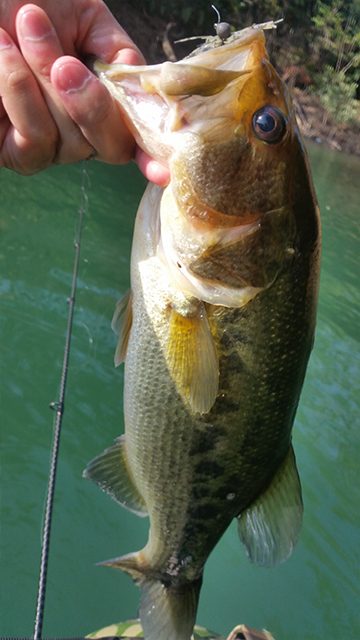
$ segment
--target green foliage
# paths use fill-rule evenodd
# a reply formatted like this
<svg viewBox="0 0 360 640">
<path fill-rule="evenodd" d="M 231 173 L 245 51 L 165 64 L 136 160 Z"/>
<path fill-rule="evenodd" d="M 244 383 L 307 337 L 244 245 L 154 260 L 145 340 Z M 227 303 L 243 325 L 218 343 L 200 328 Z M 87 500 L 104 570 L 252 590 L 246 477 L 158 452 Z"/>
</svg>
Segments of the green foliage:
<svg viewBox="0 0 360 640">
<path fill-rule="evenodd" d="M 200 35 L 211 35 L 217 18 L 211 6 L 212 1 L 216 6 L 223 21 L 228 21 L 237 30 L 254 23 L 284 17 L 284 22 L 278 30 L 277 36 L 272 36 L 272 51 L 275 63 L 282 68 L 292 64 L 306 65 L 314 79 L 316 92 L 320 97 L 324 106 L 339 121 L 348 121 L 355 117 L 357 103 L 355 98 L 360 75 L 360 0 L 256 0 L 145 0 L 140 0 L 140 5 L 149 15 L 160 16 L 167 22 L 173 22 L 183 29 L 183 36 Z"/>
<path fill-rule="evenodd" d="M 316 12 L 312 19 L 315 27 L 314 39 L 312 48 L 314 60 L 317 61 L 320 72 L 316 76 L 316 82 L 315 89 L 319 95 L 323 105 L 333 116 L 337 122 L 348 122 L 355 119 L 358 114 L 358 103 L 356 99 L 357 88 L 360 76 L 360 33 L 359 28 L 360 2 L 349 2 L 345 0 L 333 0 L 329 2 L 318 0 L 316 7 Z"/>
<path fill-rule="evenodd" d="M 317 93 L 319 93 L 322 103 L 325 108 L 333 117 L 336 122 L 343 123 L 354 121 L 359 117 L 359 102 L 355 99 L 357 84 L 349 79 L 343 71 L 337 71 L 331 66 L 327 65 L 319 76 L 317 84 Z"/>
<path fill-rule="evenodd" d="M 347 2 L 340 0 L 334 0 L 329 4 L 320 0 L 317 4 L 317 12 L 313 18 L 313 22 L 316 28 L 314 46 L 314 51 L 318 56 L 326 58 L 326 63 L 331 65 L 338 71 L 346 71 L 352 67 L 359 67 L 360 59 L 359 46 L 360 48 L 360 33 L 356 5 L 349 7 Z"/>
</svg>

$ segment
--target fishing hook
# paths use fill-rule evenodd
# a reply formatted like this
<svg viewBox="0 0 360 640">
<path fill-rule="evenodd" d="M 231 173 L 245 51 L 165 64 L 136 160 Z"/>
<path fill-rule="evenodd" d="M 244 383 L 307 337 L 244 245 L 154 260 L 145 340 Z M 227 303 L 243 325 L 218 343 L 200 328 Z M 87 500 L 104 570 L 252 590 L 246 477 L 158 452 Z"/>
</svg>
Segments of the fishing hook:
<svg viewBox="0 0 360 640">
<path fill-rule="evenodd" d="M 215 27 L 216 35 L 222 40 L 223 44 L 227 38 L 231 35 L 231 26 L 229 23 L 221 21 L 221 17 L 219 12 L 216 6 L 212 4 L 211 5 L 212 9 L 216 12 L 218 20 L 218 22 L 214 24 L 214 29 Z"/>
</svg>

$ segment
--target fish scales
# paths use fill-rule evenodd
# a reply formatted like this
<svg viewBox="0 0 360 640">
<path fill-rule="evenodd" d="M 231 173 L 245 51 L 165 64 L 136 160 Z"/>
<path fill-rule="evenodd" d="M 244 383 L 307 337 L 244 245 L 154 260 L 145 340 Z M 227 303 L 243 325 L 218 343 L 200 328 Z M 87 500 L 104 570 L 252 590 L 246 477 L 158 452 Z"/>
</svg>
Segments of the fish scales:
<svg viewBox="0 0 360 640">
<path fill-rule="evenodd" d="M 89 464 L 86 473 L 122 505 L 150 519 L 149 539 L 143 550 L 103 563 L 127 571 L 141 587 L 140 616 L 146 640 L 190 640 L 194 625 L 204 566 L 212 550 L 233 519 L 237 518 L 239 535 L 252 562 L 270 566 L 289 557 L 299 535 L 302 516 L 301 489 L 291 442 L 291 432 L 314 336 L 318 281 L 320 236 L 318 212 L 306 158 L 289 97 L 268 60 L 262 30 L 255 27 L 235 33 L 222 46 L 201 48 L 186 60 L 149 67 L 96 64 L 101 79 L 119 101 L 140 147 L 170 167 L 171 181 L 165 190 L 149 184 L 137 212 L 131 262 L 131 294 L 118 304 L 113 324 L 120 334 L 115 363 L 125 360 L 124 410 L 126 435 Z"/>
</svg>

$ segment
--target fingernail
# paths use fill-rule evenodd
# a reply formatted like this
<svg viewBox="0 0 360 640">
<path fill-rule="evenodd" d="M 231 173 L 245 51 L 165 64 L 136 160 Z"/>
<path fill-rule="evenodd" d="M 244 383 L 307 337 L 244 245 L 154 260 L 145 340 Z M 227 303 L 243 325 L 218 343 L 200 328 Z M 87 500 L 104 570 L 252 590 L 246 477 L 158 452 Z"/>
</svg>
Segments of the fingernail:
<svg viewBox="0 0 360 640">
<path fill-rule="evenodd" d="M 0 29 L 0 50 L 10 48 L 12 45 L 12 40 L 4 30 Z"/>
<path fill-rule="evenodd" d="M 93 78 L 92 74 L 83 66 L 78 62 L 67 62 L 60 65 L 57 69 L 57 85 L 60 91 L 68 93 L 81 92 Z"/>
<path fill-rule="evenodd" d="M 20 14 L 18 23 L 21 36 L 27 41 L 35 43 L 38 43 L 48 39 L 49 37 L 54 35 L 55 31 L 47 19 L 37 11 L 32 9 L 25 9 Z"/>
<path fill-rule="evenodd" d="M 121 63 L 131 65 L 141 65 L 145 63 L 144 59 L 140 53 L 140 52 L 130 48 L 123 48 L 112 62 Z"/>
</svg>

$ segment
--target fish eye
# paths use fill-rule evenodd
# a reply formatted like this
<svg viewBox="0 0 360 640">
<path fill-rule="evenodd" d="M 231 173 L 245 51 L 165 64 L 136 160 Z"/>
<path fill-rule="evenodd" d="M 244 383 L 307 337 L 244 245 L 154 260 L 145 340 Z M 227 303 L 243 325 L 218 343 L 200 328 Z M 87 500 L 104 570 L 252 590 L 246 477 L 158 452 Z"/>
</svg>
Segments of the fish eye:
<svg viewBox="0 0 360 640">
<path fill-rule="evenodd" d="M 252 123 L 253 129 L 257 138 L 271 144 L 278 143 L 283 137 L 286 131 L 286 119 L 283 113 L 276 107 L 267 105 L 256 111 L 253 116 Z"/>
</svg>

